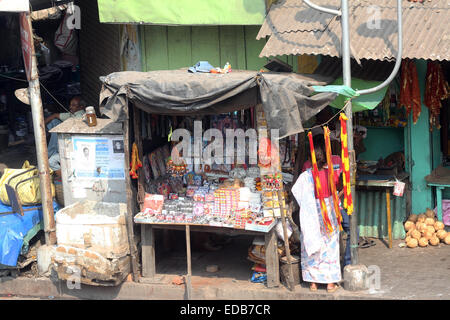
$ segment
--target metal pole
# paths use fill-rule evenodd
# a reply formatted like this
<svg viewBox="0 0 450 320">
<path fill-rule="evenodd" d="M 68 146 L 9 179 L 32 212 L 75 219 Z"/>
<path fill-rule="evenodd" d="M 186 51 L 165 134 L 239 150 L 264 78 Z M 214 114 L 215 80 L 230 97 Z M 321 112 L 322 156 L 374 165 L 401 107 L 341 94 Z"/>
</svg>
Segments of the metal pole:
<svg viewBox="0 0 450 320">
<path fill-rule="evenodd" d="M 351 68 L 350 51 L 349 28 L 349 19 L 348 0 L 341 0 L 341 8 L 342 46 L 343 77 L 343 84 L 346 86 L 351 87 Z M 350 173 L 351 191 L 354 208 L 356 208 L 355 179 L 355 162 L 353 138 L 352 115 L 352 104 L 350 102 L 345 111 L 345 113 L 348 119 L 347 123 L 348 145 L 350 168 Z M 353 266 L 359 263 L 358 251 L 357 230 L 358 226 L 356 209 L 350 217 L 350 232 L 351 254 L 351 259 Z"/>
<path fill-rule="evenodd" d="M 37 67 L 37 60 L 35 55 L 34 44 L 32 47 L 32 60 L 31 79 L 29 82 L 29 93 L 33 124 L 37 157 L 37 161 L 40 180 L 40 189 L 42 202 L 45 238 L 46 244 L 51 245 L 56 244 L 55 222 L 52 197 L 47 144 L 43 108 L 40 91 L 39 77 Z M 32 33 L 30 14 L 27 14 L 27 19 Z"/>
</svg>

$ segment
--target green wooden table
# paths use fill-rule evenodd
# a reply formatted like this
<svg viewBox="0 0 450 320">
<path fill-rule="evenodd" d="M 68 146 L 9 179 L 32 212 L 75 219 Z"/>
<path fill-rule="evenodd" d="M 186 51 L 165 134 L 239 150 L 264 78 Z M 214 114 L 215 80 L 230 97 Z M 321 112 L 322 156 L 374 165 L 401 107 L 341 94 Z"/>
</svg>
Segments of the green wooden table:
<svg viewBox="0 0 450 320">
<path fill-rule="evenodd" d="M 450 187 L 450 184 L 436 183 L 428 183 L 427 185 L 431 187 L 435 187 L 436 189 L 436 194 L 437 208 L 437 212 L 438 220 L 441 221 L 442 221 L 443 216 L 442 209 L 442 190 L 443 190 Z"/>
</svg>

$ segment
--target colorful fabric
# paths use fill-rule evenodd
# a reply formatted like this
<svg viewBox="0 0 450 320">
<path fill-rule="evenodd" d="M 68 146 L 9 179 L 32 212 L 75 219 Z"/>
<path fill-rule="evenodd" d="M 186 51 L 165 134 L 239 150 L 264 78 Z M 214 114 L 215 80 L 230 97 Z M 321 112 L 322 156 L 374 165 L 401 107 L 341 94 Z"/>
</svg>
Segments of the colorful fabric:
<svg viewBox="0 0 450 320">
<path fill-rule="evenodd" d="M 337 216 L 337 219 L 339 226 L 340 231 L 342 231 L 342 217 L 340 211 L 339 204 L 339 200 L 335 180 L 334 167 L 333 169 L 332 158 L 331 146 L 330 137 L 330 132 L 329 128 L 325 126 L 324 129 L 324 138 L 325 142 L 326 154 L 328 168 L 328 172 L 329 184 L 331 191 L 334 209 Z"/>
<path fill-rule="evenodd" d="M 327 231 L 331 233 L 333 230 L 328 214 L 327 208 L 324 199 L 324 195 L 322 191 L 322 187 L 320 181 L 319 172 L 316 160 L 312 135 L 309 131 L 308 135 L 310 147 L 312 167 L 312 172 L 314 180 L 315 189 L 319 199 L 323 220 L 327 228 Z"/>
<path fill-rule="evenodd" d="M 302 237 L 302 242 L 307 253 L 307 255 L 311 255 L 319 251 L 322 246 L 323 241 L 321 236 L 320 225 L 321 216 L 316 204 L 316 199 L 314 195 L 315 189 L 314 182 L 311 170 L 307 170 L 301 174 L 291 189 L 291 191 L 299 205 L 300 209 L 299 214 Z"/>
<path fill-rule="evenodd" d="M 292 192 L 300 207 L 299 217 L 301 233 L 300 235 L 301 251 L 301 261 L 302 277 L 304 281 L 319 283 L 335 283 L 341 281 L 341 274 L 339 250 L 339 237 L 338 224 L 333 206 L 330 205 L 332 200 L 331 198 L 324 199 L 334 228 L 332 234 L 328 233 L 322 218 L 320 202 L 314 196 L 314 182 L 311 170 L 307 170 L 301 174 L 292 188 Z"/>
<path fill-rule="evenodd" d="M 347 209 L 347 214 L 350 215 L 353 213 L 353 206 L 351 190 L 350 173 L 350 164 L 348 150 L 348 145 L 347 126 L 346 121 L 349 119 L 342 113 L 340 114 L 341 132 L 341 145 L 342 151 L 343 173 L 343 177 L 344 199 L 344 208 Z"/>
<path fill-rule="evenodd" d="M 322 188 L 322 191 L 325 198 L 327 198 L 331 196 L 331 192 L 329 184 L 328 171 L 328 169 L 324 168 L 324 169 L 319 171 L 319 177 Z M 339 178 L 343 168 L 341 157 L 336 155 L 332 155 L 331 157 L 334 171 L 334 182 L 336 185 L 339 181 Z M 302 172 L 312 168 L 311 160 L 307 160 L 304 164 L 302 170 Z M 318 196 L 316 193 L 316 198 L 318 198 Z"/>
</svg>

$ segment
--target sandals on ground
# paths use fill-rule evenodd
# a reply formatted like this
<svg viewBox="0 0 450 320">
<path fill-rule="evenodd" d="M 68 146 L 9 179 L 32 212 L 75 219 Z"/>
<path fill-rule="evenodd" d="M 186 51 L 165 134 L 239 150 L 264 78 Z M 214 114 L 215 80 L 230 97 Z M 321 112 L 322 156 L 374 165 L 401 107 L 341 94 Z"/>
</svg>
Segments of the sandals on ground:
<svg viewBox="0 0 450 320">
<path fill-rule="evenodd" d="M 332 293 L 336 292 L 339 288 L 340 286 L 337 284 L 333 284 L 335 285 L 331 288 L 327 287 L 327 291 L 328 293 Z"/>
</svg>

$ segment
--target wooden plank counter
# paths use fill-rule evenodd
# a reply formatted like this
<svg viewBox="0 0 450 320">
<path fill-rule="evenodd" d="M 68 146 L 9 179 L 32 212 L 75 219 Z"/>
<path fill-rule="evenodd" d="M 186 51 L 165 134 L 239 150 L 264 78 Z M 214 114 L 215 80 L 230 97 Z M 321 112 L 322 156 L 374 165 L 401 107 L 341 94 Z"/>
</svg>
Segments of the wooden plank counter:
<svg viewBox="0 0 450 320">
<path fill-rule="evenodd" d="M 265 236 L 267 281 L 267 288 L 276 287 L 280 285 L 279 262 L 277 247 L 277 237 L 273 226 L 269 232 L 260 232 L 251 230 L 239 229 L 224 227 L 197 224 L 179 223 L 162 223 L 140 222 L 135 222 L 141 224 L 142 252 L 142 278 L 154 279 L 156 275 L 155 242 L 154 229 L 185 230 L 187 234 L 189 231 L 219 233 L 229 235 L 246 235 Z M 190 252 L 187 253 L 187 265 L 191 266 L 190 256 Z M 191 247 L 186 244 L 187 249 Z M 187 235 L 186 239 L 190 239 Z"/>
</svg>

